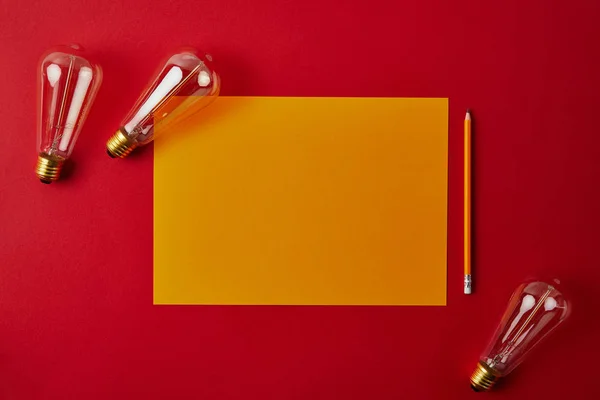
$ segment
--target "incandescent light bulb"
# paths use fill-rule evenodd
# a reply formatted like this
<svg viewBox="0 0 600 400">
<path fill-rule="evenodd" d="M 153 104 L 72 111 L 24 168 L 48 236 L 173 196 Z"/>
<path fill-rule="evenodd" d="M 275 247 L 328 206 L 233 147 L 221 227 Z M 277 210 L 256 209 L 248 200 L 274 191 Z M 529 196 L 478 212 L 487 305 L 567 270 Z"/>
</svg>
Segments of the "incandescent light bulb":
<svg viewBox="0 0 600 400">
<path fill-rule="evenodd" d="M 86 59 L 82 57 L 83 51 L 79 46 L 74 45 L 55 48 L 46 53 L 42 58 L 39 65 L 38 98 L 38 134 L 37 138 L 38 158 L 36 169 L 36 175 L 44 183 L 50 183 L 58 179 L 64 162 L 70 157 L 84 122 L 101 84 L 102 74 L 99 66 L 91 63 Z"/>
<path fill-rule="evenodd" d="M 558 287 L 559 282 L 555 280 L 548 283 L 542 282 L 530 282 L 521 284 L 512 295 L 507 308 L 499 324 L 486 349 L 481 356 L 478 364 L 470 379 L 472 388 L 477 391 L 488 391 L 498 379 L 508 374 L 522 362 L 531 349 L 563 322 L 569 314 L 571 306 Z"/>
<path fill-rule="evenodd" d="M 169 130 L 178 123 L 197 113 L 212 102 L 218 96 L 220 89 L 220 78 L 210 65 L 212 58 L 208 55 L 203 56 L 194 50 L 184 50 L 171 56 L 162 67 L 157 75 L 139 98 L 135 105 L 123 121 L 120 128 L 108 141 L 106 147 L 109 156 L 122 158 L 126 156 L 137 147 L 145 145 L 154 140 L 156 133 Z"/>
</svg>

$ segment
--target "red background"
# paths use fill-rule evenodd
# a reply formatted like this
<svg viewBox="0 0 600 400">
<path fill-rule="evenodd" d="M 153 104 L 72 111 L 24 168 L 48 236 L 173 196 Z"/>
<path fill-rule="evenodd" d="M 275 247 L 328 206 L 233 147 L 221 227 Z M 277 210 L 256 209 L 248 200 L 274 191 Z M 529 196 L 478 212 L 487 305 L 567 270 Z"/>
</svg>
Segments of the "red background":
<svg viewBox="0 0 600 400">
<path fill-rule="evenodd" d="M 0 0 L 0 119 L 0 397 L 4 399 L 155 399 L 178 398 L 227 399 L 459 399 L 485 395 L 471 393 L 467 379 L 514 287 L 528 275 L 557 273 L 571 289 L 575 309 L 570 321 L 501 385 L 491 398 L 600 399 L 594 360 L 598 357 L 600 257 L 598 249 L 600 148 L 598 122 L 600 10 L 598 1 L 505 0 L 335 1 L 320 0 L 112 2 L 97 0 L 39 2 Z M 108 159 L 103 146 L 169 49 L 181 44 L 193 44 L 213 53 L 221 70 L 225 95 L 450 97 L 448 301 L 447 307 L 160 307 L 152 305 L 152 146 L 123 161 Z M 62 181 L 47 187 L 34 177 L 36 62 L 46 47 L 69 42 L 81 42 L 104 68 L 104 83 Z M 462 176 L 462 121 L 466 107 L 473 108 L 475 119 L 475 295 L 462 296 Z"/>
</svg>

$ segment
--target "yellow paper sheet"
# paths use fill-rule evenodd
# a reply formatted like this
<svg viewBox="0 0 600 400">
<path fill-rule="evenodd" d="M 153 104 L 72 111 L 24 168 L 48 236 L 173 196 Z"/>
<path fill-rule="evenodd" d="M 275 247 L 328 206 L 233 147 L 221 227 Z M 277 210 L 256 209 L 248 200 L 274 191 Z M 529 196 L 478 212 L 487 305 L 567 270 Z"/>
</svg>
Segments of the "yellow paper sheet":
<svg viewBox="0 0 600 400">
<path fill-rule="evenodd" d="M 154 304 L 350 305 L 446 305 L 447 173 L 447 99 L 405 98 L 334 98 L 222 97 L 175 133 L 164 134 L 156 140 L 154 166 Z"/>
</svg>

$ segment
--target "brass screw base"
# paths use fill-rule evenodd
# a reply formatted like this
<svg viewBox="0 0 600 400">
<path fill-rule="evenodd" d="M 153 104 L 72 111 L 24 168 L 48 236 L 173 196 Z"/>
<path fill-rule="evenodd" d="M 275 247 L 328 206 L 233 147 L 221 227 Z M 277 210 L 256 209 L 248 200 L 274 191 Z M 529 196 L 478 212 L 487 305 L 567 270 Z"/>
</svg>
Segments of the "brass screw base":
<svg viewBox="0 0 600 400">
<path fill-rule="evenodd" d="M 42 183 L 50 184 L 55 181 L 59 178 L 62 167 L 64 163 L 65 159 L 61 157 L 47 154 L 41 152 L 38 157 L 37 166 L 36 164 L 35 173 Z"/>
<path fill-rule="evenodd" d="M 137 144 L 129 138 L 127 136 L 123 131 L 122 127 L 107 141 L 106 146 L 108 155 L 112 158 L 118 157 L 119 158 L 123 158 L 130 154 L 137 146 Z"/>
<path fill-rule="evenodd" d="M 494 384 L 498 381 L 500 377 L 499 373 L 480 360 L 477 366 L 470 379 L 472 389 L 478 392 L 483 391 L 487 391 L 491 389 Z"/>
</svg>

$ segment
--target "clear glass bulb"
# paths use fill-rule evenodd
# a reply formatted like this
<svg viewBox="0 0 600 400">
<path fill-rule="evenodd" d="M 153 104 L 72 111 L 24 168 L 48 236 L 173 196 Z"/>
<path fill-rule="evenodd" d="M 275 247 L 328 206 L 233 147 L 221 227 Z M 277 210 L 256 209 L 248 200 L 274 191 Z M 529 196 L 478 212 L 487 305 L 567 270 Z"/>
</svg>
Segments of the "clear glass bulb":
<svg viewBox="0 0 600 400">
<path fill-rule="evenodd" d="M 475 371 L 471 377 L 471 387 L 477 391 L 488 391 L 498 379 L 508 374 L 521 363 L 533 348 L 566 319 L 570 311 L 570 304 L 558 287 L 560 281 L 554 280 L 549 283 L 539 281 L 523 283 L 515 291 L 510 299 L 508 306 L 498 326 L 487 347 L 481 356 Z"/>
<path fill-rule="evenodd" d="M 43 183 L 50 183 L 58 179 L 64 162 L 70 157 L 83 125 L 101 84 L 102 78 L 101 68 L 83 57 L 83 50 L 77 45 L 60 46 L 48 51 L 41 59 L 39 65 L 38 94 L 38 133 L 37 138 L 38 160 L 36 168 L 36 174 Z"/>
<path fill-rule="evenodd" d="M 211 66 L 212 59 L 210 55 L 200 55 L 195 49 L 184 49 L 169 57 L 153 80 L 139 98 L 134 106 L 122 122 L 120 129 L 107 141 L 107 152 L 109 156 L 124 158 L 135 148 L 149 143 L 154 140 L 158 132 L 163 133 L 167 131 L 171 131 L 173 127 L 201 110 L 212 102 L 218 96 L 220 89 L 220 78 Z"/>
</svg>

